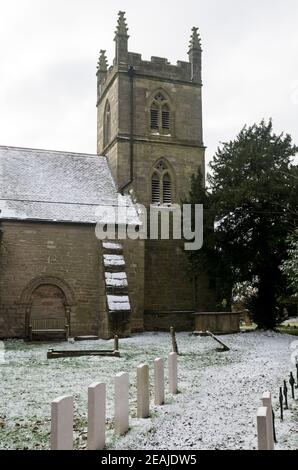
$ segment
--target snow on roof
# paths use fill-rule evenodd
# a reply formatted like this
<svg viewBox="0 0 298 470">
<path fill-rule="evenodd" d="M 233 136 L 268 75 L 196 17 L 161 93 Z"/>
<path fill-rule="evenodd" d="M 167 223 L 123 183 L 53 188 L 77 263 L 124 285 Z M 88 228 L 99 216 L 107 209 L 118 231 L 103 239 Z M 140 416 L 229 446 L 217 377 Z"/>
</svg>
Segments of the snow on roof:
<svg viewBox="0 0 298 470">
<path fill-rule="evenodd" d="M 64 222 L 96 223 L 98 219 L 96 215 L 99 209 L 105 206 L 117 206 L 119 197 L 106 157 L 104 156 L 67 152 L 0 146 L 0 218 L 21 220 L 25 219 Z M 124 205 L 130 206 L 130 215 L 132 215 L 130 199 L 127 195 L 124 199 Z M 130 223 L 134 222 L 132 216 Z"/>
</svg>

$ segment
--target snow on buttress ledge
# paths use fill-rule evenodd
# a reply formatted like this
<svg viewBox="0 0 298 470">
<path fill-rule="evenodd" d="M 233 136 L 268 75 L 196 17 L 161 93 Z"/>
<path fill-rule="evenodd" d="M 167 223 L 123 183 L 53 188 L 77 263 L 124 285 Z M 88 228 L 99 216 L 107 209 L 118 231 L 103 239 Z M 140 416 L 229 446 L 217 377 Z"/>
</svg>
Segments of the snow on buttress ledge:
<svg viewBox="0 0 298 470">
<path fill-rule="evenodd" d="M 119 310 L 120 311 L 126 310 L 130 310 L 130 305 L 129 298 L 128 296 L 124 296 L 118 295 L 119 296 L 113 295 L 107 295 L 109 310 L 114 311 Z"/>
<path fill-rule="evenodd" d="M 121 250 L 123 248 L 121 244 L 117 243 L 109 242 L 103 242 L 103 248 L 107 249 L 116 250 Z"/>
<path fill-rule="evenodd" d="M 111 255 L 105 254 L 103 255 L 104 261 L 104 265 L 107 266 L 121 266 L 125 265 L 125 261 L 123 255 Z"/>
</svg>

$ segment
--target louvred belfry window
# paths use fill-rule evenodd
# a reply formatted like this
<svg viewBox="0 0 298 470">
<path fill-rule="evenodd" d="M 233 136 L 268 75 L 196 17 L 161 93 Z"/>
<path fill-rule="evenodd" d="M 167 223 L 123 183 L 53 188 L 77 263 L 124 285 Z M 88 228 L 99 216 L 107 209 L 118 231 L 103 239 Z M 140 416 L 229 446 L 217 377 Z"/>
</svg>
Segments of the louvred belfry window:
<svg viewBox="0 0 298 470">
<path fill-rule="evenodd" d="M 165 174 L 163 177 L 163 203 L 166 204 L 171 204 L 172 197 L 171 196 L 171 179 L 169 174 Z"/>
<path fill-rule="evenodd" d="M 158 174 L 156 173 L 154 173 L 152 177 L 152 202 L 153 204 L 157 204 L 160 203 L 160 178 Z"/>
<path fill-rule="evenodd" d="M 170 113 L 169 109 L 167 105 L 164 105 L 162 109 L 162 128 L 165 129 L 170 129 Z"/>
<path fill-rule="evenodd" d="M 150 111 L 150 125 L 152 132 L 157 132 L 161 134 L 170 134 L 171 126 L 171 114 L 169 105 L 168 101 L 164 95 L 160 91 L 155 95 L 151 104 Z"/>
<path fill-rule="evenodd" d="M 151 200 L 153 204 L 163 204 L 168 205 L 172 203 L 173 193 L 172 183 L 172 179 L 167 165 L 163 159 L 154 167 L 154 171 L 152 175 L 151 182 Z"/>
<path fill-rule="evenodd" d="M 151 111 L 151 129 L 159 129 L 159 123 L 158 125 L 159 117 L 159 110 L 157 106 L 153 105 L 152 104 Z"/>
</svg>

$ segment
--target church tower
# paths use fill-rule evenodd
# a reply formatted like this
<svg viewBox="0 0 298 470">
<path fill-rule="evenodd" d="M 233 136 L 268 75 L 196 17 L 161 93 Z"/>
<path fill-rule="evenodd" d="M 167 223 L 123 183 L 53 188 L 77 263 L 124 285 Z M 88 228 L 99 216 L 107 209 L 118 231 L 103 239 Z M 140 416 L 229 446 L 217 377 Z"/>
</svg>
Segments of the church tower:
<svg viewBox="0 0 298 470">
<path fill-rule="evenodd" d="M 178 61 L 176 65 L 170 64 L 166 58 L 152 57 L 150 61 L 143 60 L 141 54 L 128 51 L 128 29 L 124 12 L 119 12 L 115 35 L 115 56 L 112 66 L 108 65 L 104 49 L 100 51 L 97 73 L 97 107 L 98 111 L 97 136 L 97 153 L 107 155 L 119 192 L 132 192 L 138 202 L 146 205 L 155 204 L 166 207 L 173 203 L 179 203 L 189 194 L 191 177 L 200 167 L 204 176 L 204 149 L 202 129 L 202 114 L 201 45 L 197 27 L 193 27 L 188 51 L 189 61 Z M 183 244 L 176 240 L 147 240 L 145 246 L 145 326 L 152 328 L 161 326 L 167 328 L 168 324 L 176 324 L 178 328 L 190 320 L 187 314 L 198 309 L 203 310 L 210 306 L 210 292 L 204 275 L 197 281 L 190 280 L 187 276 L 187 260 L 182 248 Z"/>
<path fill-rule="evenodd" d="M 97 74 L 98 84 L 98 125 L 97 150 L 99 154 L 106 154 L 109 158 L 115 179 L 121 191 L 133 190 L 139 202 L 149 204 L 160 197 L 162 202 L 179 202 L 181 198 L 188 194 L 190 177 L 200 166 L 204 173 L 204 151 L 202 131 L 201 76 L 201 46 L 197 28 L 193 28 L 189 48 L 189 62 L 179 61 L 174 65 L 170 64 L 166 58 L 151 57 L 151 61 L 144 61 L 139 53 L 128 52 L 128 29 L 123 11 L 119 13 L 118 21 L 115 33 L 115 57 L 113 63 L 109 68 L 104 50 L 100 51 Z M 156 167 L 158 169 L 159 159 L 168 169 L 170 180 L 164 191 L 169 190 L 168 196 L 162 194 L 162 186 L 159 196 L 154 182 L 151 177 Z"/>
</svg>

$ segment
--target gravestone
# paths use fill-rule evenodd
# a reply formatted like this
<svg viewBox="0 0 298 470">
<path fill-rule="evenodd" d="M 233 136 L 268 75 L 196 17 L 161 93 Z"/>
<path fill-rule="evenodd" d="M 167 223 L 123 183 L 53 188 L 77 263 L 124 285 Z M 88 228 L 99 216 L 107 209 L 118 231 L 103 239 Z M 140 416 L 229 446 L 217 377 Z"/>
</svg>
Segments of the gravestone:
<svg viewBox="0 0 298 470">
<path fill-rule="evenodd" d="M 154 362 L 154 401 L 155 405 L 160 405 L 164 404 L 164 368 L 163 359 L 160 358 L 156 358 Z"/>
<path fill-rule="evenodd" d="M 170 393 L 175 394 L 179 393 L 178 392 L 178 387 L 177 366 L 177 355 L 174 351 L 169 354 L 168 360 L 169 378 L 169 389 Z"/>
<path fill-rule="evenodd" d="M 148 364 L 142 364 L 137 367 L 137 418 L 147 418 L 149 415 L 149 368 Z"/>
<path fill-rule="evenodd" d="M 263 406 L 258 408 L 257 413 L 257 426 L 258 446 L 258 450 L 270 450 L 269 445 L 269 411 L 268 407 Z"/>
<path fill-rule="evenodd" d="M 106 415 L 106 385 L 103 383 L 92 383 L 88 388 L 88 450 L 102 450 L 105 446 L 105 437 Z"/>
<path fill-rule="evenodd" d="M 128 373 L 118 373 L 115 377 L 114 383 L 115 387 L 115 434 L 119 436 L 123 435 L 128 431 L 129 427 L 129 377 Z"/>
<path fill-rule="evenodd" d="M 69 395 L 70 396 L 62 396 L 52 401 L 51 406 L 51 450 L 73 450 L 73 397 Z"/>
<path fill-rule="evenodd" d="M 263 407 L 267 407 L 268 409 L 268 450 L 273 450 L 274 448 L 274 441 L 273 424 L 272 405 L 271 392 L 267 391 L 263 393 L 262 398 L 262 403 Z"/>
</svg>

